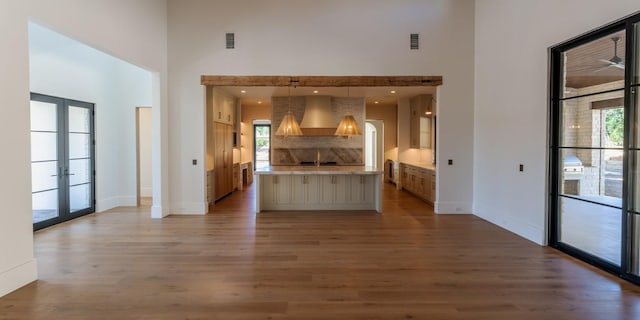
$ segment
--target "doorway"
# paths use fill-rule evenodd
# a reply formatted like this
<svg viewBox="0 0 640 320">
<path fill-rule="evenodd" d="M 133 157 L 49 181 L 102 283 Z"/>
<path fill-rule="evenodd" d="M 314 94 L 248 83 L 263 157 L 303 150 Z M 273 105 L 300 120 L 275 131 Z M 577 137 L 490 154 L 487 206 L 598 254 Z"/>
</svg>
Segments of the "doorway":
<svg viewBox="0 0 640 320">
<path fill-rule="evenodd" d="M 255 121 L 254 124 L 253 136 L 254 156 L 255 161 L 254 164 L 254 170 L 265 168 L 270 166 L 270 162 L 271 131 L 271 124 L 263 122 Z"/>
<path fill-rule="evenodd" d="M 32 219 L 34 231 L 84 215 L 95 212 L 95 175 L 94 104 L 90 103 L 32 93 L 30 105 L 31 117 L 31 155 L 32 177 Z"/>
<path fill-rule="evenodd" d="M 365 166 L 382 170 L 384 149 L 384 124 L 383 120 L 365 120 Z"/>
<path fill-rule="evenodd" d="M 152 135 L 152 107 L 136 107 L 136 140 L 137 194 L 137 206 L 143 206 L 147 207 L 152 205 L 152 159 L 151 155 Z"/>
</svg>

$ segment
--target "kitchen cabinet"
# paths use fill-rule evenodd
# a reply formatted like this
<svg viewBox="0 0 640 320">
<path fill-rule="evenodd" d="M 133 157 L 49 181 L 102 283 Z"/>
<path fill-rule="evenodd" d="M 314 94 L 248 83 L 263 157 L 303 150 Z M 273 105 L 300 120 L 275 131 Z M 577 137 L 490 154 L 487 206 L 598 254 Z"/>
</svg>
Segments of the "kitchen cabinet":
<svg viewBox="0 0 640 320">
<path fill-rule="evenodd" d="M 239 189 L 240 173 L 240 165 L 239 163 L 235 163 L 234 165 L 233 163 L 233 168 L 232 173 L 233 171 L 233 176 L 232 178 L 233 182 L 232 191 L 235 191 Z"/>
<path fill-rule="evenodd" d="M 256 171 L 258 188 L 256 192 L 256 209 L 258 213 L 262 210 L 375 210 L 380 212 L 381 208 L 380 190 L 382 172 L 359 174 L 333 174 L 325 172 L 304 174 L 284 172 L 276 174 L 272 173 L 265 174 L 260 171 Z"/>
<path fill-rule="evenodd" d="M 318 204 L 318 176 L 312 175 L 292 175 L 290 181 L 292 186 L 291 193 L 291 204 Z"/>
<path fill-rule="evenodd" d="M 213 98 L 213 120 L 216 122 L 227 124 L 235 126 L 236 102 L 236 98 L 216 88 L 212 88 L 213 92 L 212 96 Z"/>
<path fill-rule="evenodd" d="M 347 197 L 346 198 L 347 188 L 346 184 L 347 182 L 347 177 L 343 175 L 325 175 L 321 176 L 320 191 L 320 203 L 325 204 L 341 204 L 346 203 Z"/>
<path fill-rule="evenodd" d="M 207 170 L 206 176 L 207 188 L 207 204 L 209 205 L 213 204 L 215 195 L 214 192 L 215 177 L 214 179 L 215 174 L 214 170 Z"/>
<path fill-rule="evenodd" d="M 432 204 L 434 203 L 435 197 L 435 170 L 411 165 L 404 163 L 400 163 L 401 179 L 401 187 L 419 198 Z"/>
<path fill-rule="evenodd" d="M 245 162 L 241 164 L 241 168 L 242 184 L 245 185 L 249 185 L 253 183 L 253 166 L 252 162 Z"/>
<path fill-rule="evenodd" d="M 369 203 L 373 202 L 375 178 L 378 176 L 366 175 L 355 175 L 349 177 L 350 181 L 349 185 L 350 189 L 349 202 L 352 203 Z"/>
<path fill-rule="evenodd" d="M 261 189 L 263 193 L 263 205 L 268 208 L 282 206 L 290 203 L 290 192 L 291 188 L 290 181 L 291 176 L 274 175 L 266 176 L 261 179 Z"/>
<path fill-rule="evenodd" d="M 214 123 L 214 141 L 213 150 L 215 189 L 215 199 L 216 201 L 234 191 L 233 169 L 232 130 L 231 125 L 220 123 Z"/>
<path fill-rule="evenodd" d="M 410 99 L 410 148 L 427 149 L 431 148 L 432 144 L 433 118 L 434 114 L 433 99 L 431 95 L 426 94 L 424 95 L 419 95 Z"/>
</svg>

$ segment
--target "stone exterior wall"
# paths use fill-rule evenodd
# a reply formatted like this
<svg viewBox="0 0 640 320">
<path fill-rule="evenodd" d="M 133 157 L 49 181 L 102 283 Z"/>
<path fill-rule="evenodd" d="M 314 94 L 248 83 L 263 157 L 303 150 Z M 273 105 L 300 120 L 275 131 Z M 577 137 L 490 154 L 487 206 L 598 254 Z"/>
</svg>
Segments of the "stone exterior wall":
<svg viewBox="0 0 640 320">
<path fill-rule="evenodd" d="M 305 109 L 305 97 L 295 96 L 291 97 L 272 97 L 272 127 L 273 133 L 271 142 L 272 148 L 272 165 L 297 165 L 301 162 L 315 162 L 319 150 L 321 162 L 335 162 L 339 165 L 364 165 L 364 139 L 363 135 L 347 138 L 336 136 L 294 136 L 286 137 L 274 135 L 284 115 L 290 110 L 298 122 L 302 122 Z M 331 109 L 336 118 L 336 125 L 347 111 L 352 113 L 362 132 L 364 132 L 365 102 L 364 97 L 333 97 Z"/>
<path fill-rule="evenodd" d="M 622 91 L 608 93 L 567 100 L 563 102 L 563 120 L 562 146 L 569 147 L 580 147 L 584 148 L 601 147 L 602 118 L 600 109 L 592 109 L 592 102 L 622 97 Z M 621 186 L 615 179 L 606 179 L 605 168 L 601 150 L 583 149 L 564 149 L 563 156 L 574 155 L 580 159 L 584 167 L 584 172 L 577 185 L 579 195 L 605 195 L 619 197 Z M 624 86 L 621 80 L 606 84 L 578 89 L 567 89 L 566 96 L 578 96 L 621 88 Z M 606 161 L 606 167 L 613 168 L 618 166 L 617 161 Z M 573 185 L 564 184 L 565 191 L 575 192 Z M 566 180 L 576 179 L 575 175 Z"/>
</svg>

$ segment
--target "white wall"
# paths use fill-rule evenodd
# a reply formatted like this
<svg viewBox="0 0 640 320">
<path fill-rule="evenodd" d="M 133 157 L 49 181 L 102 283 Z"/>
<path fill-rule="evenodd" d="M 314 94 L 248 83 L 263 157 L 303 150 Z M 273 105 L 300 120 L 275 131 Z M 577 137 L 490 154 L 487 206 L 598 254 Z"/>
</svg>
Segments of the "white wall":
<svg viewBox="0 0 640 320">
<path fill-rule="evenodd" d="M 171 194 L 172 212 L 204 212 L 204 167 L 191 165 L 192 157 L 204 161 L 204 114 L 203 87 L 198 83 L 202 75 L 443 75 L 444 83 L 439 92 L 439 156 L 443 159 L 455 159 L 455 167 L 440 167 L 438 175 L 439 200 L 435 207 L 438 212 L 471 212 L 472 197 L 473 125 L 473 46 L 474 2 L 465 0 L 396 1 L 378 0 L 325 1 L 295 0 L 262 1 L 252 0 L 230 1 L 179 1 L 169 0 L 168 5 L 170 76 L 171 165 Z M 420 33 L 422 50 L 409 50 L 409 33 Z M 225 32 L 234 32 L 236 36 L 236 50 L 225 50 Z"/>
<path fill-rule="evenodd" d="M 539 244 L 545 244 L 547 163 L 548 67 L 548 48 L 554 45 L 640 10 L 640 2 L 633 0 L 602 1 L 598 0 L 541 0 L 533 1 L 484 0 L 476 2 L 475 69 L 475 80 L 474 182 L 473 186 L 474 202 L 474 213 Z M 524 172 L 518 172 L 518 164 L 524 164 Z"/>
<path fill-rule="evenodd" d="M 142 105 L 151 105 L 151 73 L 145 70 L 113 57 L 34 23 L 29 23 L 30 87 L 32 92 L 93 103 L 95 104 L 96 172 L 96 211 L 100 212 L 119 206 L 136 206 L 136 138 L 135 107 Z"/>
<path fill-rule="evenodd" d="M 5 170 L 0 181 L 0 202 L 4 203 L 0 214 L 0 296 L 36 279 L 36 266 L 33 254 L 33 237 L 31 217 L 29 107 L 29 75 L 28 22 L 29 18 L 78 40 L 154 72 L 152 105 L 160 110 L 154 117 L 154 127 L 159 133 L 153 144 L 159 166 L 154 166 L 154 172 L 158 171 L 158 178 L 154 175 L 154 192 L 165 195 L 164 199 L 154 197 L 155 214 L 160 217 L 166 210 L 167 189 L 155 188 L 156 184 L 167 186 L 167 114 L 166 110 L 167 92 L 166 9 L 165 1 L 151 0 L 62 0 L 58 1 L 38 0 L 26 0 L 20 1 L 0 0 L 0 37 L 4 44 L 0 54 L 0 94 L 3 98 L 2 111 L 12 117 L 0 117 L 0 148 L 11 151 L 11 157 L 2 157 L 0 163 Z"/>
</svg>

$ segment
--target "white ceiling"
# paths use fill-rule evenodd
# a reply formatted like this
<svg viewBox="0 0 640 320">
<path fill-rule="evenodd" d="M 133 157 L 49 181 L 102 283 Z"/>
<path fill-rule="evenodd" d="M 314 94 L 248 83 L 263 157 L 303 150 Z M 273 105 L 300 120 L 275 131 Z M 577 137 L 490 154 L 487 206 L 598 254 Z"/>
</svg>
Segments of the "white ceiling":
<svg viewBox="0 0 640 320">
<path fill-rule="evenodd" d="M 304 87 L 254 87 L 226 86 L 224 87 L 217 87 L 239 98 L 243 105 L 253 105 L 257 104 L 266 105 L 270 105 L 272 96 L 288 96 L 290 91 L 290 96 L 326 95 L 340 97 L 365 97 L 367 103 L 373 104 L 377 101 L 380 105 L 395 105 L 400 98 L 408 98 L 423 94 L 436 94 L 436 87 L 430 86 L 404 87 Z"/>
</svg>

